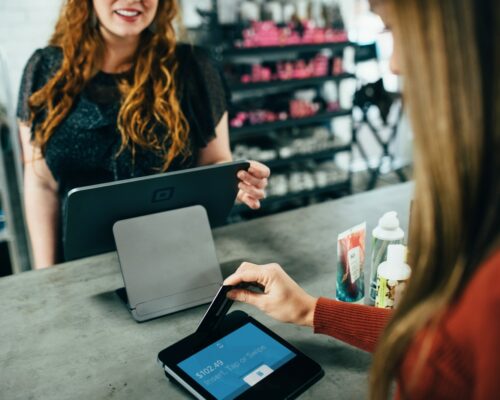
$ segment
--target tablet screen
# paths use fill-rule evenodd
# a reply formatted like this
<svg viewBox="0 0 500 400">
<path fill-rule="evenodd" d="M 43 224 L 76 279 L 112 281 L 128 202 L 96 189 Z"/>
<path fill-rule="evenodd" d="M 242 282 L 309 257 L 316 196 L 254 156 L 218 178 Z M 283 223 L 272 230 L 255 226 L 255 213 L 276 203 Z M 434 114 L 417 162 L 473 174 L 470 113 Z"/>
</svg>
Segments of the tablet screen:
<svg viewBox="0 0 500 400">
<path fill-rule="evenodd" d="M 180 368 L 216 398 L 220 400 L 232 399 L 244 392 L 296 356 L 296 354 L 268 335 L 251 323 L 247 323 L 241 327 L 178 364 Z"/>
</svg>

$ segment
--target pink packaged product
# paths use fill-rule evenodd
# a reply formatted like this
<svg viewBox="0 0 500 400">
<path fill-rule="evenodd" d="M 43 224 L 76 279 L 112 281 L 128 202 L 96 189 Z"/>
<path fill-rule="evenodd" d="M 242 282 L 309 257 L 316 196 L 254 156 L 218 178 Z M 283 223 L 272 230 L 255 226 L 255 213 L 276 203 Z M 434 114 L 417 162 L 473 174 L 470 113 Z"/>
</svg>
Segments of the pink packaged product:
<svg viewBox="0 0 500 400">
<path fill-rule="evenodd" d="M 303 44 L 334 43 L 347 41 L 348 37 L 346 32 L 332 29 L 319 28 L 315 26 L 313 22 L 307 20 L 302 22 L 302 27 L 303 33 L 301 36 L 293 22 L 286 27 L 279 27 L 272 21 L 268 21 L 252 22 L 251 27 L 243 30 L 242 34 L 243 40 L 236 43 L 236 47 L 244 47 L 249 48 L 254 47 L 281 46 Z"/>
<path fill-rule="evenodd" d="M 320 106 L 318 103 L 309 102 L 304 100 L 296 99 L 290 100 L 290 114 L 291 118 L 304 118 L 312 116 L 318 113 Z"/>
<path fill-rule="evenodd" d="M 333 59 L 332 71 L 332 75 L 335 76 L 342 74 L 344 72 L 343 63 L 343 59 L 339 57 L 337 57 Z"/>
<path fill-rule="evenodd" d="M 337 246 L 337 271 L 336 294 L 336 299 L 341 301 L 362 303 L 365 295 L 364 286 L 364 271 L 365 249 L 366 223 L 362 223 L 338 235 Z"/>
<path fill-rule="evenodd" d="M 265 123 L 269 123 L 281 120 L 284 120 L 288 119 L 288 114 L 285 112 L 275 112 L 267 110 L 254 110 L 247 112 L 239 112 L 231 119 L 229 124 L 233 128 L 240 128 L 246 125 L 256 125 Z"/>
<path fill-rule="evenodd" d="M 308 61 L 300 59 L 296 61 L 284 61 L 276 63 L 276 73 L 273 74 L 270 67 L 265 67 L 259 64 L 252 65 L 251 74 L 243 74 L 240 79 L 241 83 L 264 82 L 276 80 L 305 79 L 315 77 L 323 77 L 328 75 L 329 58 L 322 54 L 318 54 L 312 59 Z"/>
</svg>

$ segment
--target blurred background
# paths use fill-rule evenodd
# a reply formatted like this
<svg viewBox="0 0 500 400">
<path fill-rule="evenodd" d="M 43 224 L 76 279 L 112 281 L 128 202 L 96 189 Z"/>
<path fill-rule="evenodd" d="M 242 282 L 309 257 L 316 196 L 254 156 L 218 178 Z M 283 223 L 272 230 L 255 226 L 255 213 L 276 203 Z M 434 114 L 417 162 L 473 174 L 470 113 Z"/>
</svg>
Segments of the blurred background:
<svg viewBox="0 0 500 400">
<path fill-rule="evenodd" d="M 231 147 L 235 159 L 245 158 L 259 160 L 269 165 L 272 171 L 267 197 L 258 213 L 236 206 L 228 222 L 233 223 L 285 211 L 411 179 L 412 169 L 412 135 L 402 108 L 401 80 L 390 72 L 388 62 L 392 49 L 392 37 L 384 28 L 380 19 L 369 11 L 368 0 L 298 0 L 276 1 L 252 0 L 180 0 L 183 21 L 178 26 L 179 39 L 207 48 L 227 80 L 230 99 L 229 114 Z M 0 276 L 30 269 L 29 247 L 22 211 L 22 169 L 18 136 L 14 118 L 20 81 L 25 63 L 36 48 L 45 47 L 54 27 L 62 0 L 17 0 L 0 2 L 0 188 Z"/>
</svg>

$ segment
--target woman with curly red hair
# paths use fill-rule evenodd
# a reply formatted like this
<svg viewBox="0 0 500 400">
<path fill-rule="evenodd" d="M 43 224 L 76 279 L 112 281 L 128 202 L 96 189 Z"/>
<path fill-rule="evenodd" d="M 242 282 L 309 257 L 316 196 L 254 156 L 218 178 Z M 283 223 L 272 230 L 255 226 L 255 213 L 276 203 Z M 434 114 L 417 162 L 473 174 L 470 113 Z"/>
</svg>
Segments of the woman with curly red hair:
<svg viewBox="0 0 500 400">
<path fill-rule="evenodd" d="M 46 267 L 62 260 L 60 241 L 66 194 L 75 187 L 222 162 L 231 160 L 228 134 L 226 94 L 221 76 L 206 54 L 195 47 L 176 43 L 174 24 L 178 13 L 177 0 L 66 0 L 48 47 L 36 51 L 27 63 L 21 85 L 18 112 L 25 164 L 25 208 L 36 268 Z M 238 199 L 252 208 L 259 208 L 270 170 L 262 164 L 251 162 L 250 170 L 239 173 L 240 181 Z"/>
</svg>

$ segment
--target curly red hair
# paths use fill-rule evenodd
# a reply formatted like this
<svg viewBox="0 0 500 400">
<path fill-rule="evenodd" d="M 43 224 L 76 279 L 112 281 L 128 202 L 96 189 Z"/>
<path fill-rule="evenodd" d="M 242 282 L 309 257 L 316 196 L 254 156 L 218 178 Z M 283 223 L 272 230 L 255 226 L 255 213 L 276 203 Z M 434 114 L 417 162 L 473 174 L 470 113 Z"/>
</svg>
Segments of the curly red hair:
<svg viewBox="0 0 500 400">
<path fill-rule="evenodd" d="M 175 56 L 176 38 L 174 22 L 180 11 L 176 0 L 159 0 L 154 31 L 149 29 L 143 32 L 133 68 L 133 83 L 122 81 L 119 86 L 122 98 L 117 124 L 121 137 L 121 147 L 118 154 L 128 147 L 134 155 L 137 146 L 161 154 L 163 158 L 162 171 L 167 170 L 174 158 L 180 155 L 186 158 L 189 154 L 188 138 L 189 126 L 181 108 L 176 89 L 175 77 L 178 67 Z M 30 97 L 29 104 L 32 114 L 32 120 L 40 111 L 45 111 L 45 117 L 34 131 L 35 144 L 44 152 L 48 141 L 59 124 L 67 117 L 75 98 L 98 71 L 103 62 L 104 44 L 98 28 L 94 22 L 92 0 L 66 0 L 49 44 L 62 48 L 63 56 L 61 67 L 47 83 Z M 165 134 L 158 135 L 158 130 L 163 130 Z"/>
</svg>

